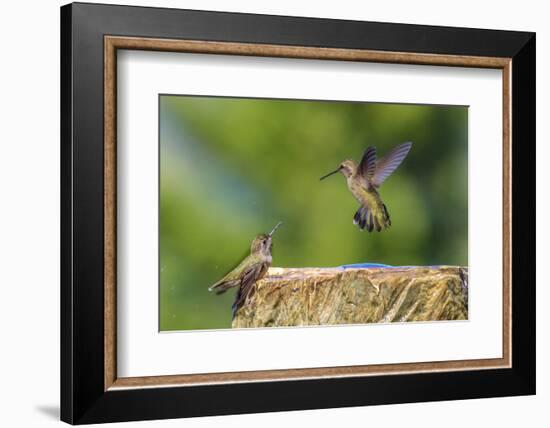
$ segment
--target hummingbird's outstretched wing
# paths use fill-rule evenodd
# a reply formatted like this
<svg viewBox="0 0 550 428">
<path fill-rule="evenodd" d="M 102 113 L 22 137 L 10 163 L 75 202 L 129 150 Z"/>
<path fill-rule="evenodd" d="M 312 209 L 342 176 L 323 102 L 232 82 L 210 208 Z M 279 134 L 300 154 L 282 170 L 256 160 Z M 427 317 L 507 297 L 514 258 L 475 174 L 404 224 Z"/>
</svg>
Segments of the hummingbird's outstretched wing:
<svg viewBox="0 0 550 428">
<path fill-rule="evenodd" d="M 263 262 L 259 262 L 249 267 L 244 273 L 241 280 L 241 284 L 237 293 L 235 301 L 232 307 L 234 316 L 240 307 L 246 302 L 248 298 L 252 296 L 254 292 L 254 286 L 256 282 L 264 276 L 267 271 L 268 267 L 267 263 Z"/>
<path fill-rule="evenodd" d="M 396 147 L 388 154 L 377 162 L 374 174 L 371 181 L 378 188 L 395 170 L 401 163 L 407 155 L 412 145 L 412 142 L 407 142 Z"/>
<path fill-rule="evenodd" d="M 371 146 L 366 149 L 364 153 L 358 168 L 358 173 L 363 177 L 367 178 L 371 178 L 374 174 L 376 170 L 376 151 L 375 147 Z"/>
</svg>

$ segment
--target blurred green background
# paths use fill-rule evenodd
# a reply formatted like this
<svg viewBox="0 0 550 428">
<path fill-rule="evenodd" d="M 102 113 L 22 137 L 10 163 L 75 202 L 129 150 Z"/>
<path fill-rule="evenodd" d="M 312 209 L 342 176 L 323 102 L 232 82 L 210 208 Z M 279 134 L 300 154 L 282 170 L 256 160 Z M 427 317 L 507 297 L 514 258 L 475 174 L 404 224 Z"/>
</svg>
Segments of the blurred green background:
<svg viewBox="0 0 550 428">
<path fill-rule="evenodd" d="M 274 237 L 273 266 L 284 267 L 327 266 L 367 262 L 395 265 L 467 265 L 467 190 L 468 107 L 226 98 L 160 95 L 160 330 L 231 328 L 231 307 L 235 292 L 217 296 L 207 291 L 208 287 L 237 265 L 249 251 L 250 243 L 257 233 L 268 232 L 279 220 L 285 222 Z M 396 145 L 406 141 L 413 141 L 413 147 L 403 163 L 383 185 L 380 192 L 390 214 L 393 226 L 389 230 L 378 233 L 361 232 L 351 221 L 358 205 L 346 186 L 344 177 L 338 174 L 320 183 L 321 175 L 334 170 L 344 158 L 359 161 L 366 146 L 375 145 L 380 158 Z"/>
</svg>

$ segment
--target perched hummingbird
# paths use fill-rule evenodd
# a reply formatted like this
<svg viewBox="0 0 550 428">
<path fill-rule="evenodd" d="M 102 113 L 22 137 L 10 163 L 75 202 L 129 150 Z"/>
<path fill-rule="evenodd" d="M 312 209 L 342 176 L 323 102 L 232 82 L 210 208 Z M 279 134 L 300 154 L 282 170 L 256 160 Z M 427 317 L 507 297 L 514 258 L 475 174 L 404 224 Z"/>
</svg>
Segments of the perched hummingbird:
<svg viewBox="0 0 550 428">
<path fill-rule="evenodd" d="M 409 141 L 396 147 L 385 157 L 377 161 L 375 147 L 368 147 L 364 154 L 358 167 L 353 160 L 344 160 L 336 170 L 320 178 L 320 181 L 340 171 L 346 178 L 348 188 L 359 203 L 360 207 L 355 214 L 353 223 L 358 225 L 361 230 L 367 229 L 370 233 L 374 230 L 380 231 L 391 226 L 391 221 L 387 209 L 380 196 L 378 190 L 382 183 L 390 176 L 406 157 L 412 145 Z"/>
<path fill-rule="evenodd" d="M 230 288 L 239 286 L 235 301 L 233 305 L 233 316 L 254 292 L 254 284 L 259 280 L 264 277 L 272 262 L 272 237 L 274 233 L 283 222 L 279 222 L 272 230 L 269 234 L 260 234 L 252 241 L 250 254 L 234 269 L 209 288 L 209 291 L 216 291 L 216 294 L 222 294 Z"/>
</svg>

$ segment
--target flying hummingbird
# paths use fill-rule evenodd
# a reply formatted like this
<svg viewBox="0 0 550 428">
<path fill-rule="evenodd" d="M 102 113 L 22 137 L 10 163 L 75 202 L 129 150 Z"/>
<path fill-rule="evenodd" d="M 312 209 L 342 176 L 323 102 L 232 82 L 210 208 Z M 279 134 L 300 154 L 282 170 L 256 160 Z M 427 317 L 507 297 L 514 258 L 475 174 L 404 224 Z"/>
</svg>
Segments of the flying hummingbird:
<svg viewBox="0 0 550 428">
<path fill-rule="evenodd" d="M 260 234 L 252 241 L 250 254 L 234 269 L 209 288 L 209 291 L 216 291 L 216 294 L 221 294 L 234 287 L 239 287 L 233 307 L 233 315 L 252 295 L 254 291 L 254 284 L 259 280 L 264 277 L 272 263 L 272 236 L 282 223 L 280 221 L 271 231 L 269 234 Z"/>
<path fill-rule="evenodd" d="M 382 183 L 390 176 L 406 157 L 412 145 L 409 141 L 396 147 L 383 158 L 377 161 L 375 147 L 368 147 L 364 153 L 359 166 L 352 160 L 344 160 L 336 170 L 320 178 L 320 181 L 338 172 L 342 173 L 346 178 L 348 188 L 359 203 L 360 207 L 355 214 L 353 221 L 362 230 L 367 229 L 370 233 L 374 230 L 380 231 L 391 226 L 391 221 L 387 209 L 380 196 L 378 190 Z"/>
</svg>

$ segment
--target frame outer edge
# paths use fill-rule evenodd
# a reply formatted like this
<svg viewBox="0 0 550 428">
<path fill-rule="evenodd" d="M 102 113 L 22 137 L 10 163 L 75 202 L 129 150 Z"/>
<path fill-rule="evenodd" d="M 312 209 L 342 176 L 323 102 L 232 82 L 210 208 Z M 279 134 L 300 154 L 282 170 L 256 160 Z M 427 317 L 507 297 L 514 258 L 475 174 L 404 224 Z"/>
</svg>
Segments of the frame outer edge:
<svg viewBox="0 0 550 428">
<path fill-rule="evenodd" d="M 513 58 L 512 63 L 512 109 L 515 114 L 512 117 L 512 170 L 516 171 L 512 185 L 512 206 L 516 205 L 519 209 L 512 210 L 512 234 L 513 244 L 512 249 L 513 313 L 512 326 L 513 334 L 513 371 L 519 378 L 524 394 L 536 394 L 536 388 L 536 241 L 536 71 L 536 35 L 532 32 L 528 40 Z M 517 172 L 521 165 L 521 174 Z"/>
<path fill-rule="evenodd" d="M 72 19 L 72 4 L 60 7 L 60 21 L 61 25 L 60 40 L 60 127 L 61 134 L 60 147 L 60 163 L 61 167 L 60 182 L 60 228 L 61 232 L 60 245 L 60 272 L 61 282 L 60 321 L 61 325 L 60 346 L 60 420 L 69 423 L 74 423 L 74 403 L 73 326 L 73 248 L 72 244 L 73 234 L 73 223 L 72 198 L 73 185 L 72 170 L 73 166 L 72 157 L 72 133 L 73 85 L 72 64 L 73 60 Z"/>
<path fill-rule="evenodd" d="M 479 387 L 467 393 L 465 386 L 481 380 L 478 372 L 425 374 L 421 378 L 433 382 L 412 396 L 407 391 L 421 379 L 414 374 L 383 380 L 373 376 L 368 388 L 361 379 L 349 378 L 327 381 L 320 380 L 296 381 L 291 388 L 280 382 L 267 382 L 246 386 L 237 384 L 187 388 L 141 389 L 137 391 L 104 391 L 104 364 L 96 357 L 105 351 L 105 341 L 97 338 L 98 328 L 103 328 L 104 314 L 96 317 L 98 302 L 93 291 L 98 277 L 80 282 L 81 265 L 72 262 L 73 253 L 80 256 L 81 234 L 89 237 L 76 222 L 82 200 L 79 190 L 96 191 L 96 185 L 75 180 L 86 176 L 77 169 L 77 163 L 83 160 L 80 149 L 97 156 L 86 146 L 99 140 L 98 100 L 103 100 L 103 94 L 95 95 L 100 89 L 96 70 L 83 67 L 86 62 L 97 67 L 99 35 L 114 34 L 125 35 L 146 33 L 168 38 L 196 38 L 205 33 L 206 39 L 256 43 L 262 40 L 278 43 L 289 38 L 293 44 L 313 39 L 320 26 L 311 19 L 222 13 L 190 11 L 91 4 L 75 4 L 62 7 L 61 16 L 61 275 L 61 382 L 62 420 L 71 423 L 105 422 L 336 407 L 532 394 L 535 390 L 535 358 L 534 309 L 534 227 L 532 211 L 534 207 L 534 144 L 535 59 L 534 37 L 532 33 L 417 26 L 416 31 L 444 34 L 443 42 L 424 43 L 421 50 L 413 49 L 409 52 L 455 52 L 459 55 L 469 52 L 495 52 L 497 57 L 513 57 L 512 109 L 518 116 L 512 117 L 513 127 L 512 163 L 529 176 L 512 184 L 517 194 L 525 184 L 533 184 L 519 200 L 527 203 L 522 216 L 512 211 L 512 218 L 526 236 L 522 237 L 516 228 L 512 231 L 517 249 L 512 248 L 512 260 L 520 259 L 520 273 L 517 264 L 512 273 L 516 283 L 512 310 L 514 314 L 513 368 L 488 371 Z M 408 25 L 333 21 L 315 20 L 338 31 L 343 24 L 354 27 L 350 33 L 331 32 L 318 43 L 339 47 L 347 44 L 363 24 L 408 33 Z M 224 24 L 233 19 L 233 25 L 206 31 L 203 25 L 207 18 Z M 384 50 L 381 44 L 399 45 L 399 36 L 388 41 L 373 40 L 374 50 Z M 383 399 L 370 393 L 371 387 L 377 385 L 392 393 Z M 214 407 L 205 402 L 205 394 L 226 397 Z M 269 25 L 259 33 L 251 31 L 247 25 L 259 21 Z M 274 402 L 257 401 L 258 391 L 270 391 Z M 278 23 L 289 25 L 289 33 L 275 34 L 272 27 Z M 97 240 L 93 239 L 82 255 L 97 254 Z M 78 106 L 82 96 L 93 104 L 87 110 Z M 488 37 L 486 44 L 473 40 L 476 34 Z M 252 402 L 243 403 L 238 393 L 244 393 Z M 94 230 L 99 229 L 96 220 L 90 218 Z M 88 122 L 81 120 L 84 112 L 88 115 Z M 443 387 L 453 382 L 453 391 Z M 78 114 L 73 125 L 74 106 Z M 518 97 L 525 88 L 528 94 Z M 305 24 L 296 32 L 298 23 Z M 516 145 L 520 137 L 522 149 Z M 518 202 L 513 192 L 510 198 Z M 142 19 L 151 14 L 151 20 Z M 187 24 L 183 30 L 179 23 Z"/>
</svg>

